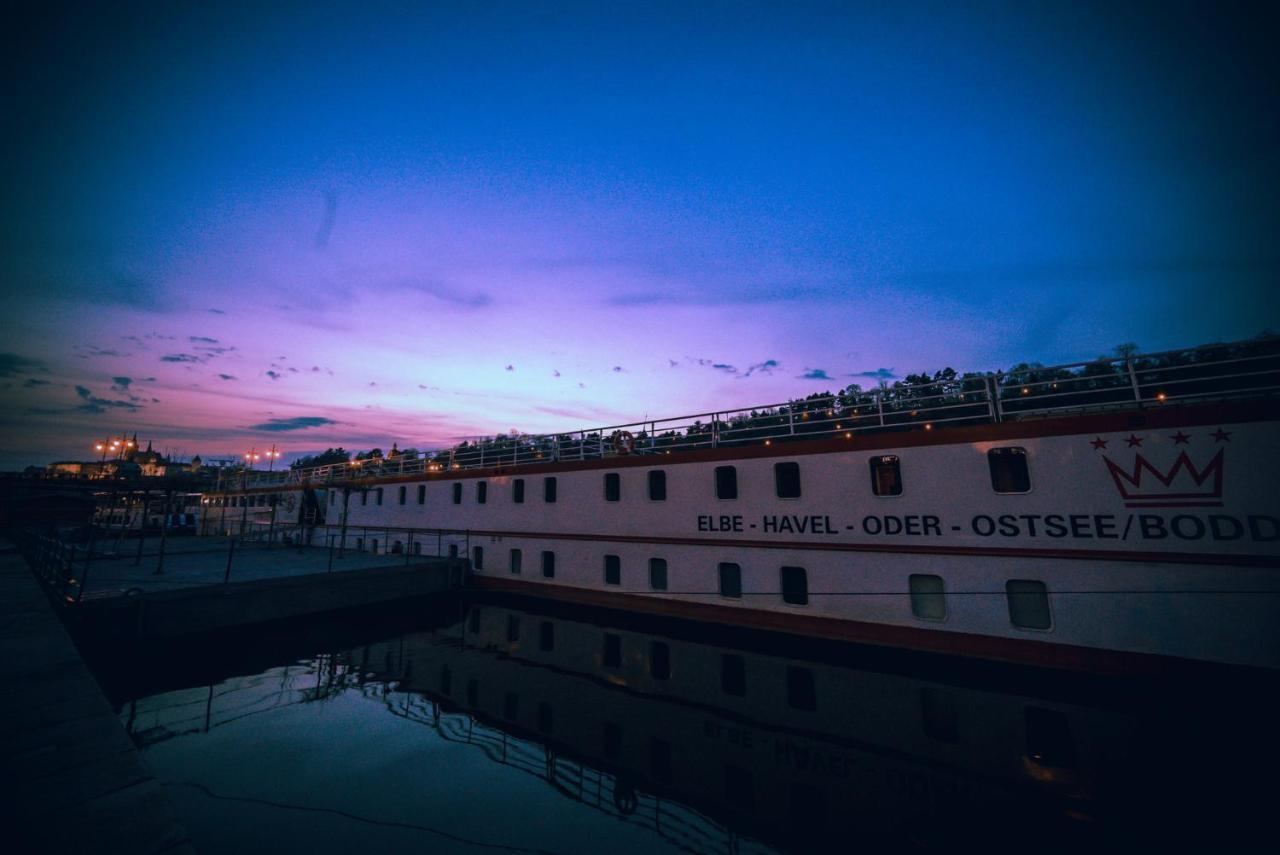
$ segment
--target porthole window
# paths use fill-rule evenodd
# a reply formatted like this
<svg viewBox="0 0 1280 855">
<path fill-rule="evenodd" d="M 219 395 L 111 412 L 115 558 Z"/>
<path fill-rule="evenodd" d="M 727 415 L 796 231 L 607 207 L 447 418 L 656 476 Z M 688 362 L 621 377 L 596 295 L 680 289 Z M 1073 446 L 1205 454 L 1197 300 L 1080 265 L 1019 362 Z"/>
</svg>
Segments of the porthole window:
<svg viewBox="0 0 1280 855">
<path fill-rule="evenodd" d="M 606 473 L 604 476 L 604 496 L 606 501 L 611 502 L 616 502 L 620 501 L 620 473 Z"/>
<path fill-rule="evenodd" d="M 478 504 L 485 504 L 487 500 L 487 481 L 481 480 L 476 483 L 476 500 Z"/>
<path fill-rule="evenodd" d="M 520 575 L 522 567 L 522 550 L 514 548 L 509 552 L 509 570 L 512 575 Z"/>
<path fill-rule="evenodd" d="M 659 558 L 650 558 L 649 563 L 650 582 L 652 590 L 667 590 L 668 586 L 667 563 L 665 559 Z"/>
<path fill-rule="evenodd" d="M 796 605 L 808 605 L 809 597 L 807 582 L 807 573 L 804 567 L 784 566 L 780 571 L 782 594 L 782 598 L 785 603 Z"/>
<path fill-rule="evenodd" d="M 648 472 L 648 496 L 651 501 L 666 501 L 666 472 L 663 470 L 652 470 Z"/>
<path fill-rule="evenodd" d="M 462 492 L 463 488 L 461 482 L 454 482 L 452 486 L 452 502 L 456 505 L 461 504 L 462 500 Z"/>
<path fill-rule="evenodd" d="M 720 596 L 738 599 L 742 597 L 741 569 L 739 564 L 726 562 L 718 564 L 719 586 Z"/>
<path fill-rule="evenodd" d="M 604 581 L 606 585 L 611 585 L 616 586 L 621 584 L 621 573 L 620 556 L 609 554 L 604 556 Z"/>
<path fill-rule="evenodd" d="M 875 496 L 896 496 L 902 494 L 902 485 L 900 461 L 896 455 L 883 455 L 870 458 L 869 462 L 872 490 Z"/>
<path fill-rule="evenodd" d="M 556 477 L 546 477 L 544 480 L 544 501 L 547 503 L 555 503 L 557 499 L 557 481 Z"/>
<path fill-rule="evenodd" d="M 774 465 L 775 482 L 776 494 L 778 498 L 790 499 L 799 498 L 801 494 L 800 470 L 798 462 L 781 462 Z"/>
<path fill-rule="evenodd" d="M 911 574 L 909 578 L 909 585 L 911 609 L 914 616 L 922 619 L 939 621 L 946 619 L 946 606 L 943 581 L 940 576 L 929 574 Z"/>
<path fill-rule="evenodd" d="M 1028 493 L 1031 488 L 1026 450 L 1021 447 L 1004 447 L 990 449 L 987 454 L 992 487 L 996 493 Z"/>
<path fill-rule="evenodd" d="M 513 479 L 512 491 L 513 503 L 524 503 L 525 481 L 521 478 Z"/>
<path fill-rule="evenodd" d="M 1049 629 L 1051 625 L 1051 616 L 1047 594 L 1047 588 L 1043 582 L 1036 580 L 1009 580 L 1006 584 L 1007 605 L 1011 622 L 1016 627 L 1032 629 Z"/>
<path fill-rule="evenodd" d="M 546 578 L 554 578 L 555 574 L 555 553 L 552 551 L 543 551 L 541 554 L 542 575 Z"/>
<path fill-rule="evenodd" d="M 732 500 L 738 498 L 738 488 L 736 467 L 732 466 L 715 467 L 715 480 L 716 498 L 723 500 Z"/>
</svg>

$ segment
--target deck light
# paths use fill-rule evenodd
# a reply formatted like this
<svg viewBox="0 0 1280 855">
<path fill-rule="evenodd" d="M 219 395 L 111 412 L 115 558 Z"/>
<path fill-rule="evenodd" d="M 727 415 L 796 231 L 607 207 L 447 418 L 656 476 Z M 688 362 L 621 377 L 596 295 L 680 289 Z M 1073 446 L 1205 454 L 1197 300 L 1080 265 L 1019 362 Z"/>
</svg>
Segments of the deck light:
<svg viewBox="0 0 1280 855">
<path fill-rule="evenodd" d="M 1156 395 L 1156 399 L 1161 402 L 1165 401 L 1167 397 L 1166 393 L 1160 392 Z"/>
<path fill-rule="evenodd" d="M 933 429 L 933 425 L 930 423 L 926 423 L 923 428 L 927 431 L 928 431 Z"/>
<path fill-rule="evenodd" d="M 849 439 L 853 436 L 852 432 L 846 432 L 845 434 L 845 438 Z"/>
<path fill-rule="evenodd" d="M 1023 387 L 1021 391 L 1023 395 L 1029 394 L 1030 390 L 1026 387 Z"/>
<path fill-rule="evenodd" d="M 770 439 L 766 439 L 764 444 L 767 446 L 771 445 L 771 441 Z"/>
</svg>

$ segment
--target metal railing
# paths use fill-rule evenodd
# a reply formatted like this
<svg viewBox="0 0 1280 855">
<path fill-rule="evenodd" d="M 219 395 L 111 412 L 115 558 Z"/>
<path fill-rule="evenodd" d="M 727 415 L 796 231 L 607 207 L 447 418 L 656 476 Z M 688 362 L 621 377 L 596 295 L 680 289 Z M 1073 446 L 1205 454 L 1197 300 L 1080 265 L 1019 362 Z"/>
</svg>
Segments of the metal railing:
<svg viewBox="0 0 1280 855">
<path fill-rule="evenodd" d="M 422 458 L 379 458 L 311 468 L 242 474 L 223 490 L 299 484 L 316 485 L 453 470 L 503 467 L 638 454 L 656 455 L 682 451 L 893 431 L 930 429 L 951 425 L 985 424 L 1092 411 L 1157 407 L 1194 402 L 1275 395 L 1280 391 L 1280 338 L 1271 337 L 1258 340 L 1049 366 L 1022 365 L 1006 373 L 966 374 L 940 372 L 929 382 L 888 386 L 729 410 L 720 410 L 543 435 L 527 434 L 472 438 Z"/>
</svg>

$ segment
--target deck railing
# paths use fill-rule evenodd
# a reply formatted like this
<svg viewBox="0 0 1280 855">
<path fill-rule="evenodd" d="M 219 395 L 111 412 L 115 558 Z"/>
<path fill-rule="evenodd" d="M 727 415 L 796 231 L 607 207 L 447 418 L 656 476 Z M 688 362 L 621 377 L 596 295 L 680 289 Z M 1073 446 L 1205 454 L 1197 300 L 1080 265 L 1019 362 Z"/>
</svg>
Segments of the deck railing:
<svg viewBox="0 0 1280 855">
<path fill-rule="evenodd" d="M 506 467 L 559 461 L 594 459 L 625 455 L 660 455 L 689 450 L 907 430 L 929 430 L 950 425 L 985 424 L 1103 410 L 1152 408 L 1195 402 L 1276 395 L 1280 390 L 1280 338 L 1268 337 L 1250 341 L 1049 366 L 1025 365 L 1005 373 L 967 374 L 940 371 L 930 382 L 889 386 L 729 410 L 719 410 L 542 435 L 526 434 L 472 438 L 423 458 L 371 459 L 311 468 L 245 473 L 222 484 L 221 490 L 303 484 L 319 485 L 378 477 L 405 476 L 450 470 Z"/>
</svg>

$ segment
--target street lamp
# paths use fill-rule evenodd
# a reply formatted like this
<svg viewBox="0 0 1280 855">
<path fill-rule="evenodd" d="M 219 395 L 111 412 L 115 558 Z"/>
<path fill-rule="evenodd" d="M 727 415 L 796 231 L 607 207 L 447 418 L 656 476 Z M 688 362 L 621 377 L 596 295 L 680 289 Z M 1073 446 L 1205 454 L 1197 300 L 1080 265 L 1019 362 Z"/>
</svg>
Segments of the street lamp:
<svg viewBox="0 0 1280 855">
<path fill-rule="evenodd" d="M 267 456 L 269 463 L 269 472 L 273 471 L 274 461 L 281 456 L 282 452 L 278 451 L 274 443 L 271 448 L 271 449 L 263 453 Z"/>
<path fill-rule="evenodd" d="M 247 467 L 251 470 L 253 467 L 253 463 L 257 461 L 261 458 L 261 454 L 257 453 L 255 448 L 251 448 L 249 452 L 245 453 L 244 457 L 247 462 Z"/>
</svg>

